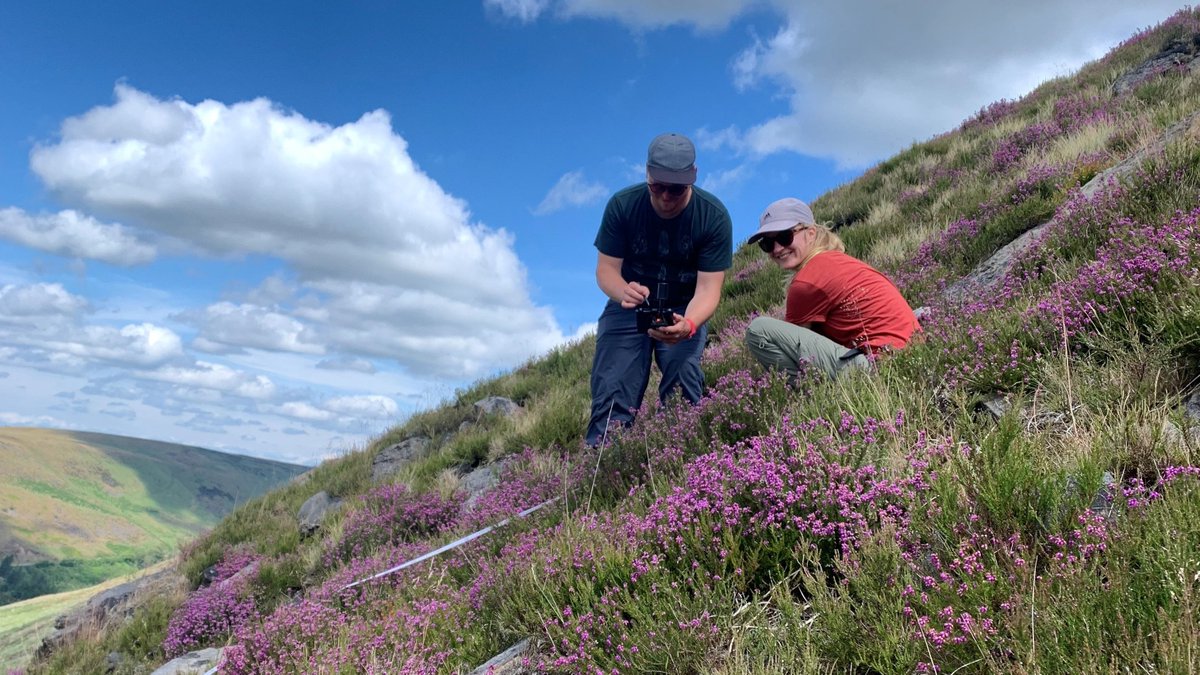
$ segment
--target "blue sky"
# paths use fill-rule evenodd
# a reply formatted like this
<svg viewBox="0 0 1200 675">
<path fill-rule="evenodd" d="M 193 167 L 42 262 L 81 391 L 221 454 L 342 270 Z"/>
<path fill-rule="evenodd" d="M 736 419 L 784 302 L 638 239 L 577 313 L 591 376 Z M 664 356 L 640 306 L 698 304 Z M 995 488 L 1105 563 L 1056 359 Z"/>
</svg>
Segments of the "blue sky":
<svg viewBox="0 0 1200 675">
<path fill-rule="evenodd" d="M 0 246 L 0 425 L 46 426 L 124 434 L 305 463 L 362 447 L 371 437 L 481 377 L 500 372 L 592 330 L 604 298 L 595 286 L 593 237 L 608 194 L 643 178 L 645 145 L 660 131 L 684 132 L 697 142 L 701 184 L 722 199 L 732 214 L 738 243 L 750 236 L 762 206 L 785 195 L 811 200 L 914 142 L 948 130 L 992 100 L 1019 97 L 1047 79 L 1064 75 L 1182 7 L 1179 2 L 1096 0 L 895 3 L 696 0 L 480 0 L 439 3 L 361 2 L 48 2 L 0 4 Z"/>
</svg>

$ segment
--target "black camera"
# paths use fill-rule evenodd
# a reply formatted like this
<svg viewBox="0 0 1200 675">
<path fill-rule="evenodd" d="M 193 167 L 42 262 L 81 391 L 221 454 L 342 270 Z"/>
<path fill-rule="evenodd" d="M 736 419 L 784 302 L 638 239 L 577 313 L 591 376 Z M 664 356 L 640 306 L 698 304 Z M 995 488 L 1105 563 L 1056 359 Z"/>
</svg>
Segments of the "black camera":
<svg viewBox="0 0 1200 675">
<path fill-rule="evenodd" d="M 666 305 L 669 290 L 667 283 L 659 283 L 652 303 L 648 298 L 644 304 L 635 309 L 637 331 L 644 333 L 652 329 L 659 329 L 674 325 L 675 321 L 671 308 Z"/>
<path fill-rule="evenodd" d="M 668 308 L 652 307 L 641 306 L 635 309 L 636 317 L 636 323 L 638 332 L 646 332 L 652 329 L 659 329 L 674 325 L 674 320 L 672 311 Z"/>
</svg>

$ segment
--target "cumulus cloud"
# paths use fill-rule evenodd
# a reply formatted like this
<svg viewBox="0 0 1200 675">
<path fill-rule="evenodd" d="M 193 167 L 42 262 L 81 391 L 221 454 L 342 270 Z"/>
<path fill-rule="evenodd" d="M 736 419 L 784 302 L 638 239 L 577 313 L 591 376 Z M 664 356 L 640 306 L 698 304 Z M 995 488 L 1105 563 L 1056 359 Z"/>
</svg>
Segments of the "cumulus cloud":
<svg viewBox="0 0 1200 675">
<path fill-rule="evenodd" d="M 789 111 L 743 129 L 730 128 L 708 140 L 751 155 L 791 152 L 833 159 L 840 168 L 860 168 L 956 125 L 984 106 L 1002 98 L 1018 98 L 1048 79 L 1068 74 L 1084 62 L 1101 56 L 1135 27 L 1153 25 L 1183 6 L 1176 0 L 1148 0 L 1136 4 L 1120 0 L 1018 0 L 1006 3 L 967 3 L 944 0 L 915 3 L 822 2 L 710 0 L 559 0 L 521 8 L 524 3 L 487 0 L 491 5 L 512 5 L 510 14 L 529 22 L 541 15 L 614 19 L 638 32 L 673 25 L 690 25 L 702 29 L 719 29 L 745 12 L 765 10 L 780 18 L 780 26 L 768 37 L 753 35 L 747 47 L 730 56 L 730 78 L 742 92 L 760 86 L 789 101 Z"/>
<path fill-rule="evenodd" d="M 70 293 L 59 283 L 38 283 L 27 285 L 19 285 L 11 284 L 0 286 L 0 322 L 12 321 L 23 322 L 33 318 L 46 317 L 51 315 L 74 316 L 88 308 L 89 303 L 85 298 Z"/>
<path fill-rule="evenodd" d="M 74 210 L 65 210 L 55 214 L 31 215 L 18 208 L 0 208 L 0 237 L 36 249 L 69 257 L 91 259 L 122 266 L 130 266 L 151 262 L 156 256 L 156 248 L 138 240 L 128 228 L 118 224 L 106 224 Z"/>
<path fill-rule="evenodd" d="M 220 364 L 198 361 L 193 365 L 185 367 L 179 366 L 167 366 L 139 374 L 143 378 L 192 387 L 197 387 L 221 392 L 248 399 L 267 400 L 276 394 L 276 386 L 270 379 L 262 375 L 255 375 Z"/>
<path fill-rule="evenodd" d="M 367 395 L 365 396 L 347 396 L 331 398 L 324 403 L 324 407 L 333 412 L 356 418 L 362 418 L 388 420 L 396 419 L 399 409 L 394 400 L 388 397 L 376 395 Z"/>
<path fill-rule="evenodd" d="M 124 221 L 219 256 L 263 255 L 283 260 L 296 285 L 278 282 L 259 290 L 275 299 L 274 306 L 217 304 L 192 318 L 200 330 L 196 345 L 221 353 L 244 347 L 282 349 L 302 353 L 342 352 L 394 358 L 418 375 L 474 376 L 543 352 L 565 339 L 550 311 L 531 302 L 525 269 L 516 256 L 510 233 L 473 221 L 464 202 L 446 193 L 410 159 L 405 140 L 393 132 L 386 112 L 371 111 L 352 123 L 332 128 L 262 99 L 232 104 L 159 99 L 120 83 L 112 105 L 101 106 L 64 122 L 57 142 L 36 146 L 30 164 L 42 181 L 64 201 L 116 215 Z"/>
<path fill-rule="evenodd" d="M 247 347 L 307 354 L 320 354 L 324 352 L 323 346 L 315 342 L 310 330 L 301 321 L 266 307 L 246 303 L 240 304 L 221 302 L 209 306 L 200 311 L 183 313 L 177 317 L 191 323 L 201 331 L 202 336 L 194 345 L 206 351 L 226 352 L 222 347 Z"/>
<path fill-rule="evenodd" d="M 587 181 L 581 169 L 564 174 L 551 189 L 542 201 L 533 211 L 535 215 L 547 215 L 571 207 L 584 206 L 596 203 L 607 196 L 608 190 L 600 183 Z"/>
<path fill-rule="evenodd" d="M 169 329 L 148 323 L 126 325 L 119 328 L 99 325 L 87 326 L 71 334 L 43 341 L 44 349 L 54 354 L 79 359 L 85 362 L 100 361 L 135 367 L 154 367 L 183 357 L 182 343 L 178 335 Z"/>
<path fill-rule="evenodd" d="M 869 10 L 860 3 L 775 3 L 786 18 L 783 26 L 768 40 L 755 42 L 733 60 L 734 82 L 743 87 L 771 81 L 790 97 L 791 111 L 746 129 L 744 144 L 757 154 L 787 151 L 832 158 L 842 167 L 860 167 L 954 126 L 986 104 L 1002 98 L 1019 98 L 1045 80 L 1068 74 L 1084 62 L 1101 56 L 1135 26 L 1152 25 L 1180 7 L 1176 3 L 1157 0 L 1134 4 L 1115 0 L 1071 0 L 978 4 L 940 0 L 936 2 L 870 5 Z"/>
</svg>

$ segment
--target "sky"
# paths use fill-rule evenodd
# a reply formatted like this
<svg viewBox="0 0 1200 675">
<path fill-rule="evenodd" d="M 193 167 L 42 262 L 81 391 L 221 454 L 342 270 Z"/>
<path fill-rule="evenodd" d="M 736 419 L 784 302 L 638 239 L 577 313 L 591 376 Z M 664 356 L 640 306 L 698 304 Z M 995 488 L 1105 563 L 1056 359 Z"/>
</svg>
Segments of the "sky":
<svg viewBox="0 0 1200 675">
<path fill-rule="evenodd" d="M 1065 76 L 1185 5 L 1157 0 L 928 1 L 536 0 L 182 2 L 17 0 L 0 6 L 0 212 L 0 423 L 122 434 L 304 464 L 354 451 L 415 412 L 436 406 L 479 379 L 503 373 L 592 331 L 605 299 L 595 284 L 594 237 L 609 194 L 643 180 L 646 145 L 659 132 L 684 133 L 697 143 L 699 184 L 722 200 L 732 215 L 736 245 L 752 235 L 763 206 L 786 195 L 810 201 L 898 151 L 955 127 L 990 102 L 1020 97 L 1048 79 Z"/>
</svg>

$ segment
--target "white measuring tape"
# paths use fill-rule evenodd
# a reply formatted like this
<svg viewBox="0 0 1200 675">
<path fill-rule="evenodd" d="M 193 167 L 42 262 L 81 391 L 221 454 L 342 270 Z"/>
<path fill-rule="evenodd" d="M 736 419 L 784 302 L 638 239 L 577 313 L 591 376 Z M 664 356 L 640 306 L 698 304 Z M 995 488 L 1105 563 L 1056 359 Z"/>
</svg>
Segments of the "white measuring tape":
<svg viewBox="0 0 1200 675">
<path fill-rule="evenodd" d="M 447 551 L 457 548 L 509 523 L 514 518 L 522 518 L 535 512 L 559 500 L 559 497 L 554 497 L 535 506 L 520 512 L 516 516 L 505 519 L 495 524 L 482 529 L 420 556 L 370 576 L 353 582 L 338 589 L 339 592 L 394 573 L 429 559 Z M 214 675 L 219 671 L 217 666 L 207 671 L 202 675 Z"/>
</svg>

